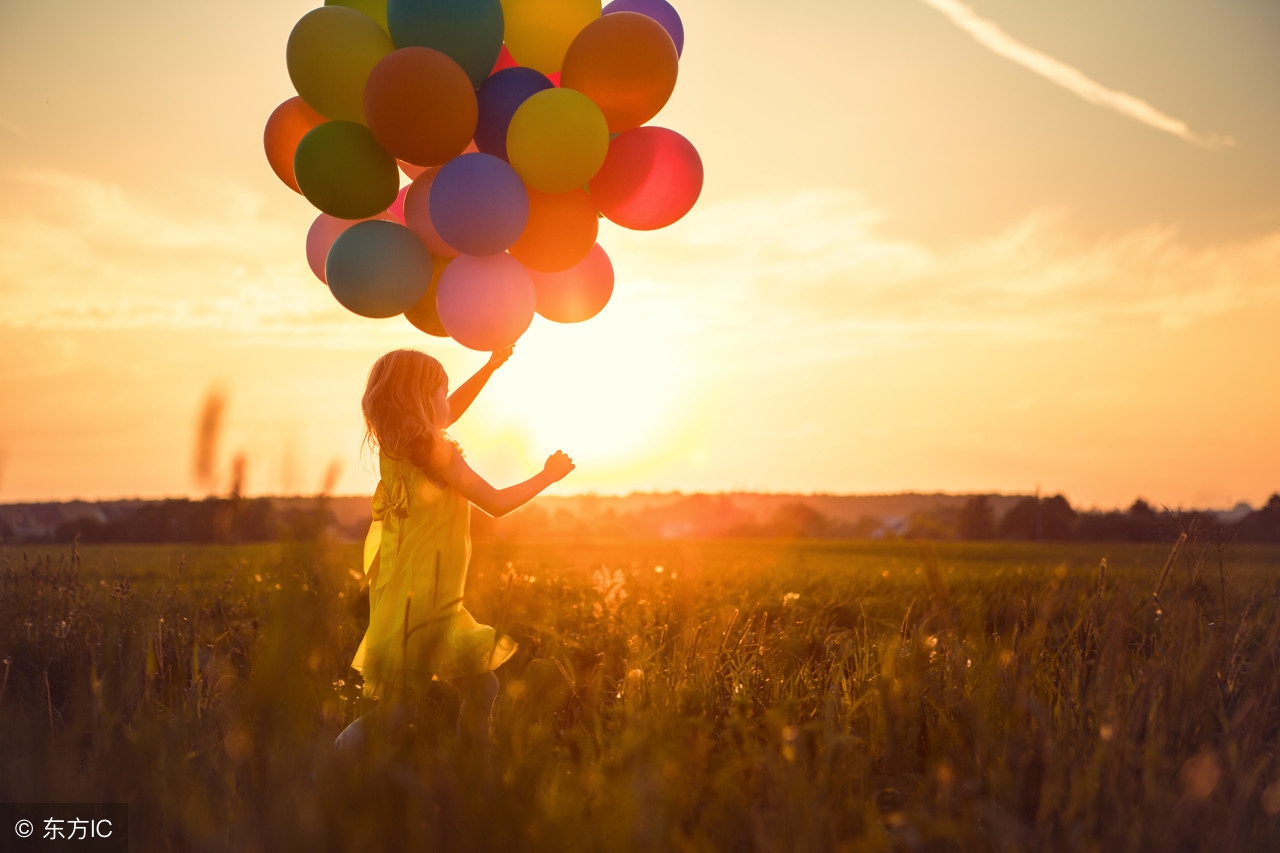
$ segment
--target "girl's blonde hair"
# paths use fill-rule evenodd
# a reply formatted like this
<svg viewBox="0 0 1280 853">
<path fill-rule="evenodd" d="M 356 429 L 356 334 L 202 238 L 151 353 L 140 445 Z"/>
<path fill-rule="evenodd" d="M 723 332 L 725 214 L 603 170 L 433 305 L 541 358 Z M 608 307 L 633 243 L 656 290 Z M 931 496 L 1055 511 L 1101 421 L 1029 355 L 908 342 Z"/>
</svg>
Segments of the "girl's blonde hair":
<svg viewBox="0 0 1280 853">
<path fill-rule="evenodd" d="M 416 350 L 401 349 L 387 353 L 378 359 L 371 368 L 362 402 L 362 407 L 366 428 L 364 443 L 369 449 L 399 459 L 405 459 L 426 470 L 444 443 L 453 444 L 436 425 L 440 413 L 433 410 L 436 390 L 442 386 L 447 389 L 448 378 L 442 366 L 435 358 Z"/>
</svg>

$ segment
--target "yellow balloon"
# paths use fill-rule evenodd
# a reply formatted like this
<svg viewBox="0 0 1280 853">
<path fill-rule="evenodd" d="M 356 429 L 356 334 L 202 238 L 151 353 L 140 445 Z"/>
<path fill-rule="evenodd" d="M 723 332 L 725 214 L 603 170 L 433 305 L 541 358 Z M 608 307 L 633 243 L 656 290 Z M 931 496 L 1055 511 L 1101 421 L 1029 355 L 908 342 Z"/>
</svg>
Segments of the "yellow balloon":
<svg viewBox="0 0 1280 853">
<path fill-rule="evenodd" d="M 390 33 L 387 21 L 387 0 L 325 0 L 325 5 L 340 5 L 355 9 L 364 13 L 377 22 L 381 28 Z"/>
<path fill-rule="evenodd" d="M 603 165 L 609 146 L 608 124 L 601 110 L 590 98 L 575 90 L 555 88 L 536 93 L 523 102 L 514 114 L 508 128 L 507 149 L 510 164 L 530 188 L 546 193 L 563 193 L 585 185 Z"/>
<path fill-rule="evenodd" d="M 558 73 L 567 48 L 579 32 L 592 21 L 601 17 L 602 8 L 600 0 L 501 0 L 504 20 L 504 40 L 513 58 L 521 65 L 533 68 L 545 74 Z"/>
<path fill-rule="evenodd" d="M 371 70 L 378 61 L 395 49 L 389 35 L 368 15 L 345 6 L 335 5 L 314 9 L 302 17 L 291 32 L 286 49 L 287 68 L 295 88 L 308 106 L 330 119 L 366 123 L 363 102 L 365 84 Z"/>
</svg>

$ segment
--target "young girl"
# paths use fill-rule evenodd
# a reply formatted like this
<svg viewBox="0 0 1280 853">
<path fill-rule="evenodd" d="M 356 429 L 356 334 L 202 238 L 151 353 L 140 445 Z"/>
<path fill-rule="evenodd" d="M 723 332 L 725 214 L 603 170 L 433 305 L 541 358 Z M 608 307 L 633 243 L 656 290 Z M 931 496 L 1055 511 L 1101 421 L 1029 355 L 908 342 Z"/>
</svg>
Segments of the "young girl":
<svg viewBox="0 0 1280 853">
<path fill-rule="evenodd" d="M 493 354 L 485 366 L 449 396 L 447 375 L 438 361 L 422 352 L 404 349 L 386 353 L 371 369 L 362 403 L 368 444 L 378 449 L 381 478 L 373 499 L 373 521 L 365 545 L 365 572 L 370 594 L 370 624 L 351 664 L 364 675 L 364 696 L 380 701 L 379 708 L 355 721 L 337 737 L 336 745 L 342 754 L 357 755 L 364 742 L 371 717 L 400 726 L 416 715 L 416 702 L 434 678 L 451 681 L 463 697 L 457 725 L 460 740 L 486 745 L 498 682 L 492 671 L 513 655 L 517 644 L 476 621 L 463 605 L 463 591 L 471 550 L 469 522 L 472 503 L 494 518 L 516 509 L 574 469 L 573 461 L 560 450 L 548 458 L 541 473 L 517 485 L 497 490 L 469 468 L 455 444 L 442 431 L 463 414 L 496 369 L 511 355 L 511 347 Z"/>
</svg>

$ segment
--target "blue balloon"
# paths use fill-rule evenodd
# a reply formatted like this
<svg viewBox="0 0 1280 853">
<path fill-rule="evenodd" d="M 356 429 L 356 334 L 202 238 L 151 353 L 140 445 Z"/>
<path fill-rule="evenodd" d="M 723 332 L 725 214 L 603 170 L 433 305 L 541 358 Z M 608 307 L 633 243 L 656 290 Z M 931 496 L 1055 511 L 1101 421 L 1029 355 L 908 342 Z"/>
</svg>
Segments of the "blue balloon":
<svg viewBox="0 0 1280 853">
<path fill-rule="evenodd" d="M 528 194 L 520 177 L 509 164 L 494 155 L 476 152 L 458 156 L 441 167 L 431 183 L 428 200 L 430 218 L 442 239 L 450 246 L 465 255 L 486 256 L 503 252 L 519 239 L 528 220 L 529 204 Z"/>
<path fill-rule="evenodd" d="M 387 17 L 389 32 L 396 47 L 421 46 L 437 50 L 453 58 L 468 75 L 474 87 L 479 87 L 492 71 L 501 50 L 504 30 L 504 21 L 500 0 L 387 0 Z"/>
<path fill-rule="evenodd" d="M 553 83 L 545 76 L 534 69 L 525 67 L 511 67 L 496 72 L 481 85 L 477 93 L 478 109 L 478 120 L 473 139 L 479 151 L 497 156 L 505 161 L 509 160 L 506 148 L 507 131 L 512 117 L 520 105 L 533 94 L 554 87 Z"/>
<path fill-rule="evenodd" d="M 387 220 L 370 220 L 357 223 L 342 233 L 332 245 L 326 259 L 326 279 L 331 291 L 340 304 L 358 315 L 374 318 L 391 317 L 411 309 L 419 302 L 429 287 L 434 265 L 430 253 L 417 235 L 405 226 Z"/>
<path fill-rule="evenodd" d="M 678 57 L 681 55 L 684 41 L 684 30 L 680 16 L 667 0 L 613 0 L 602 9 L 602 15 L 618 12 L 632 12 L 642 14 L 658 22 L 670 35 L 675 45 Z"/>
</svg>

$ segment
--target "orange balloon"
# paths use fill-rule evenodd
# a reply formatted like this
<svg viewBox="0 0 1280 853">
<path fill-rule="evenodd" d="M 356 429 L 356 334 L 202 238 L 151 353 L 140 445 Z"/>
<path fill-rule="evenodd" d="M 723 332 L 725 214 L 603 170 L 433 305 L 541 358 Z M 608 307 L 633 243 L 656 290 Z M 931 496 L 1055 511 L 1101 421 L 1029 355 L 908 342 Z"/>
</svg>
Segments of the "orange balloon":
<svg viewBox="0 0 1280 853">
<path fill-rule="evenodd" d="M 618 12 L 603 16 L 587 25 L 568 47 L 562 66 L 561 87 L 576 90 L 589 96 L 600 108 L 607 120 L 610 133 L 618 133 L 641 125 L 656 115 L 666 103 L 674 89 L 678 72 L 678 54 L 671 37 L 661 25 L 651 18 L 634 12 Z"/>
<path fill-rule="evenodd" d="M 311 129 L 324 122 L 325 118 L 310 107 L 299 97 L 295 96 L 282 103 L 273 111 L 266 124 L 264 135 L 264 144 L 268 161 L 272 169 L 285 184 L 295 191 L 301 193 L 294 174 L 294 156 L 299 142 Z"/>
<path fill-rule="evenodd" d="M 465 71 L 450 57 L 431 48 L 411 46 L 399 49 L 382 58 L 370 72 L 364 92 L 364 109 L 370 129 L 381 145 L 398 159 L 420 166 L 437 166 L 462 153 L 474 135 L 478 113 L 475 90 Z"/>
<path fill-rule="evenodd" d="M 427 291 L 417 305 L 404 313 L 405 318 L 414 326 L 425 333 L 438 337 L 449 337 L 448 333 L 441 324 L 436 304 L 436 299 L 440 278 L 452 258 L 432 255 L 433 264 L 431 280 Z"/>
<path fill-rule="evenodd" d="M 556 272 L 568 269 L 584 259 L 594 244 L 598 233 L 599 221 L 594 203 L 585 190 L 577 189 L 564 193 L 548 194 L 529 189 L 529 214 L 526 226 L 519 239 L 507 250 L 528 269 L 541 272 Z"/>
</svg>

